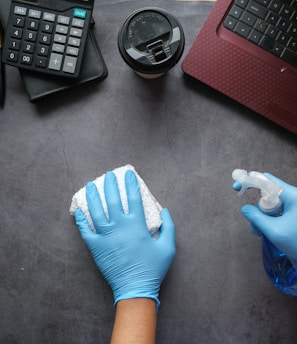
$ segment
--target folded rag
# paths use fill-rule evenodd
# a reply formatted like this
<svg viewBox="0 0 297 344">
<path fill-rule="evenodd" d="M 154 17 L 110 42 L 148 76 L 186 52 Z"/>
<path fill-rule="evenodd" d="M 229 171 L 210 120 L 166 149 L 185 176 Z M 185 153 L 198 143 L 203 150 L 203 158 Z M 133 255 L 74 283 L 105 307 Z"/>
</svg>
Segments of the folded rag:
<svg viewBox="0 0 297 344">
<path fill-rule="evenodd" d="M 143 204 L 146 223 L 148 229 L 152 235 L 156 233 L 159 229 L 162 223 L 160 215 L 162 208 L 159 203 L 152 194 L 145 183 L 135 170 L 135 168 L 131 165 L 127 165 L 114 169 L 113 172 L 117 179 L 120 195 L 124 212 L 128 214 L 128 203 L 126 191 L 125 186 L 125 180 L 124 178 L 126 171 L 130 170 L 134 171 L 137 177 L 140 189 Z M 77 192 L 73 196 L 71 205 L 69 211 L 72 216 L 76 210 L 80 208 L 85 215 L 93 231 L 95 231 L 93 223 L 88 209 L 86 197 L 86 190 L 84 186 Z M 93 181 L 97 188 L 102 202 L 103 208 L 107 217 L 108 217 L 108 213 L 106 201 L 104 193 L 104 182 L 105 174 L 104 174 Z"/>
</svg>

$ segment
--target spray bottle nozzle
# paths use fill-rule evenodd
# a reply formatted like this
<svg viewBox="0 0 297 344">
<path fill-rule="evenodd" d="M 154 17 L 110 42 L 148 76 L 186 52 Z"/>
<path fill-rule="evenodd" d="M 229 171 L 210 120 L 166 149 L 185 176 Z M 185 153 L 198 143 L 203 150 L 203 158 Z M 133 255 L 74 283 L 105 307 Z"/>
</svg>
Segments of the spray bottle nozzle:
<svg viewBox="0 0 297 344">
<path fill-rule="evenodd" d="M 232 173 L 232 177 L 234 181 L 240 182 L 242 186 L 240 192 L 239 190 L 239 195 L 243 194 L 247 188 L 255 188 L 260 189 L 261 193 L 261 198 L 259 201 L 259 206 L 262 211 L 266 212 L 270 210 L 280 206 L 281 202 L 279 197 L 282 191 L 282 189 L 279 184 L 278 184 L 273 180 L 269 178 L 262 173 L 254 171 L 248 172 L 245 170 L 239 169 L 235 169 Z"/>
</svg>

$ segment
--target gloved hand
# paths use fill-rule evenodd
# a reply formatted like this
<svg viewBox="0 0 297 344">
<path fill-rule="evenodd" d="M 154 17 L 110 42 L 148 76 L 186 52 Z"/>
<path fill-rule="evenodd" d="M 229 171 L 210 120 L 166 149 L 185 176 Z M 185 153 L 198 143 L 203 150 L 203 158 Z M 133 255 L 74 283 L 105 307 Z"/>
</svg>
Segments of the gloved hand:
<svg viewBox="0 0 297 344">
<path fill-rule="evenodd" d="M 160 286 L 175 256 L 175 228 L 168 210 L 163 208 L 161 215 L 163 221 L 158 239 L 153 239 L 147 229 L 138 181 L 133 171 L 127 171 L 125 175 L 125 181 L 129 210 L 129 215 L 125 214 L 123 210 L 116 178 L 112 172 L 106 173 L 104 184 L 104 190 L 109 216 L 109 220 L 106 216 L 96 186 L 91 182 L 86 185 L 86 195 L 89 211 L 97 233 L 92 231 L 84 215 L 80 209 L 75 212 L 76 223 L 83 239 L 90 251 L 98 267 L 112 289 L 114 296 L 115 305 L 119 300 L 144 297 L 155 299 L 158 308 L 160 303 L 158 297 Z"/>
<path fill-rule="evenodd" d="M 266 176 L 274 180 L 282 187 L 283 191 L 280 196 L 280 198 L 283 204 L 283 214 L 278 217 L 272 217 L 261 212 L 257 206 L 245 205 L 242 209 L 242 213 L 246 219 L 250 221 L 252 228 L 251 228 L 255 234 L 255 228 L 259 230 L 271 242 L 280 250 L 286 254 L 290 258 L 297 259 L 297 188 L 284 182 L 271 174 L 265 173 Z M 233 185 L 234 190 L 239 191 L 241 187 L 241 183 L 236 181 Z"/>
</svg>

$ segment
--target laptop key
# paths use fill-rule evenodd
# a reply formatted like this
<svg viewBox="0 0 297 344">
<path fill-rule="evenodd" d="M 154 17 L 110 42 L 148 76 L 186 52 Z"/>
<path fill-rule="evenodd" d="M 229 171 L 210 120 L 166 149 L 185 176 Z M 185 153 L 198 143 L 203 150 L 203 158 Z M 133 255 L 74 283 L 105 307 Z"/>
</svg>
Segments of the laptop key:
<svg viewBox="0 0 297 344">
<path fill-rule="evenodd" d="M 280 11 L 280 10 L 282 6 L 282 2 L 278 0 L 274 0 L 270 3 L 269 8 L 272 10 L 276 12 Z"/>
<path fill-rule="evenodd" d="M 245 8 L 247 5 L 249 1 L 250 0 L 235 0 L 235 4 L 242 8 Z"/>
<path fill-rule="evenodd" d="M 253 1 L 252 1 L 248 4 L 247 9 L 250 13 L 254 14 L 260 18 L 263 19 L 265 19 L 267 15 L 268 11 L 266 8 Z"/>
<path fill-rule="evenodd" d="M 234 28 L 237 23 L 237 20 L 234 18 L 230 16 L 228 16 L 224 21 L 224 27 L 232 31 L 233 31 Z"/>
<path fill-rule="evenodd" d="M 273 12 L 270 12 L 267 17 L 266 20 L 273 25 L 277 25 L 276 24 L 280 18 L 278 15 Z"/>
<path fill-rule="evenodd" d="M 290 25 L 290 21 L 288 19 L 282 18 L 278 21 L 278 22 L 276 26 L 281 29 L 281 30 L 286 31 Z"/>
<path fill-rule="evenodd" d="M 260 32 L 264 33 L 268 25 L 261 19 L 258 19 L 255 26 L 255 29 Z"/>
<path fill-rule="evenodd" d="M 294 11 L 293 9 L 287 6 L 284 6 L 281 11 L 280 14 L 285 17 L 289 18 L 292 14 Z"/>
<path fill-rule="evenodd" d="M 287 47 L 291 50 L 295 52 L 296 54 L 297 52 L 297 39 L 291 39 Z"/>
<path fill-rule="evenodd" d="M 251 30 L 251 28 L 247 25 L 243 23 L 241 23 L 239 22 L 236 26 L 234 30 L 234 32 L 235 32 L 241 36 L 245 38 L 247 38 L 248 37 Z"/>
<path fill-rule="evenodd" d="M 291 64 L 296 67 L 297 67 L 297 53 L 295 53 L 287 49 L 285 49 L 281 57 L 282 57 L 282 59 L 290 64 Z"/>
<path fill-rule="evenodd" d="M 248 39 L 254 43 L 257 44 L 259 43 L 262 37 L 262 34 L 256 30 L 252 30 L 252 32 L 250 34 Z"/>
<path fill-rule="evenodd" d="M 252 14 L 251 14 L 247 12 L 246 12 L 242 15 L 241 20 L 242 22 L 250 26 L 253 26 L 255 23 L 257 19 L 257 17 Z"/>
<path fill-rule="evenodd" d="M 292 25 L 289 29 L 288 32 L 291 36 L 297 38 L 297 26 Z"/>
<path fill-rule="evenodd" d="M 285 46 L 288 42 L 290 40 L 290 36 L 287 35 L 283 33 L 280 33 L 277 38 L 277 41 Z"/>
<path fill-rule="evenodd" d="M 277 56 L 281 56 L 282 53 L 284 49 L 284 46 L 278 43 L 276 43 L 273 48 L 272 51 L 273 54 Z"/>
<path fill-rule="evenodd" d="M 272 51 L 274 47 L 275 41 L 274 39 L 268 36 L 263 36 L 263 38 L 260 42 L 260 46 L 264 49 L 268 51 Z"/>
<path fill-rule="evenodd" d="M 242 9 L 237 6 L 233 6 L 230 11 L 229 14 L 230 15 L 235 18 L 238 19 L 239 19 L 243 11 Z"/>
<path fill-rule="evenodd" d="M 266 33 L 266 35 L 268 35 L 270 37 L 275 39 L 277 36 L 279 32 L 279 30 L 278 30 L 274 27 L 270 25 L 268 28 L 268 29 Z"/>
</svg>

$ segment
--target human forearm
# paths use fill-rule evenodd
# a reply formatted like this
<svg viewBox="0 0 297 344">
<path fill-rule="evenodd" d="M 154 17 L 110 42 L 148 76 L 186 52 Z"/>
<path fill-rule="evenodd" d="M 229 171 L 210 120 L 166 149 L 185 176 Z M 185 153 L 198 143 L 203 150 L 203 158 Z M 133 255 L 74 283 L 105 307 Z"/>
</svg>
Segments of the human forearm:
<svg viewBox="0 0 297 344">
<path fill-rule="evenodd" d="M 157 312 L 155 300 L 147 298 L 135 298 L 133 299 L 122 300 L 117 303 L 115 321 L 111 340 L 110 344 L 154 344 L 156 335 Z"/>
</svg>

